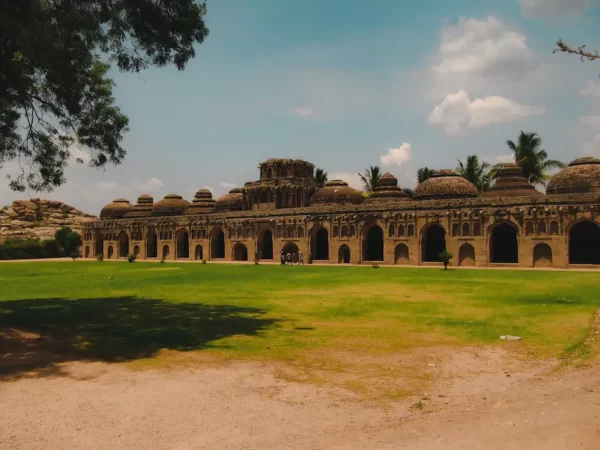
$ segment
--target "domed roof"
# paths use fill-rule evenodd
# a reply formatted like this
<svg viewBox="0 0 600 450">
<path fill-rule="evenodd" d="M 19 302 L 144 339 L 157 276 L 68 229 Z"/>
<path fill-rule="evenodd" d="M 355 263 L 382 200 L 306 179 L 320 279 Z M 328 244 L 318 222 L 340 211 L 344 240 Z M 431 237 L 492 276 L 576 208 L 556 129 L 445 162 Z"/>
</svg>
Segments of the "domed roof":
<svg viewBox="0 0 600 450">
<path fill-rule="evenodd" d="M 542 196 L 543 194 L 535 189 L 535 187 L 523 176 L 521 168 L 516 163 L 507 163 L 498 171 L 498 175 L 494 184 L 488 191 L 482 193 L 480 197 L 505 197 L 528 196 Z"/>
<path fill-rule="evenodd" d="M 325 185 L 325 186 L 314 193 L 310 200 L 310 204 L 337 203 L 359 203 L 363 201 L 363 198 L 361 192 L 353 188 L 349 187 L 347 182 L 340 180 L 332 180 Z"/>
<path fill-rule="evenodd" d="M 414 189 L 414 199 L 431 199 L 460 198 L 476 197 L 479 193 L 476 187 L 470 182 L 453 171 L 448 169 L 436 171 L 432 177 L 421 183 Z"/>
<path fill-rule="evenodd" d="M 243 196 L 241 188 L 235 188 L 231 190 L 230 189 L 229 193 L 219 198 L 215 203 L 215 208 L 218 210 L 232 210 L 230 211 L 241 210 L 243 207 Z"/>
<path fill-rule="evenodd" d="M 191 204 L 184 214 L 188 214 L 186 215 L 194 214 L 209 213 L 214 211 L 215 205 L 215 201 L 210 190 L 206 189 L 201 189 L 196 192 L 194 199 L 193 199 Z"/>
<path fill-rule="evenodd" d="M 547 194 L 564 194 L 577 193 L 600 192 L 600 159 L 589 157 L 583 157 L 573 161 L 564 169 L 552 177 L 547 186 L 546 190 Z"/>
<path fill-rule="evenodd" d="M 398 185 L 398 181 L 395 176 L 388 172 L 383 175 L 379 180 L 376 186 L 372 195 L 371 194 L 371 199 L 387 199 L 391 198 L 402 199 L 407 199 L 406 195 Z"/>
<path fill-rule="evenodd" d="M 189 207 L 190 203 L 177 194 L 167 194 L 163 199 L 159 201 L 153 206 L 152 211 L 152 216 L 163 216 L 180 215 Z"/>
<path fill-rule="evenodd" d="M 100 219 L 119 219 L 123 217 L 132 207 L 128 199 L 121 198 L 117 198 L 111 203 L 102 208 L 100 215 Z"/>
<path fill-rule="evenodd" d="M 147 194 L 143 194 L 138 197 L 137 204 L 124 215 L 125 218 L 145 217 L 149 217 L 152 213 L 153 203 L 153 197 Z"/>
</svg>

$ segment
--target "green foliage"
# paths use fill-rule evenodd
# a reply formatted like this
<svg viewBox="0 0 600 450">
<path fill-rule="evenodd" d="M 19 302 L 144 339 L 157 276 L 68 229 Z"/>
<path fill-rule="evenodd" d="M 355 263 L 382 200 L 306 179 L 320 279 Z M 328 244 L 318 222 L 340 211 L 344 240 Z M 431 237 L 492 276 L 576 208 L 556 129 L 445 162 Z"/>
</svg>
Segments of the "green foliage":
<svg viewBox="0 0 600 450">
<path fill-rule="evenodd" d="M 318 187 L 324 187 L 325 185 L 328 181 L 328 174 L 323 169 L 317 168 L 315 172 L 315 181 Z"/>
<path fill-rule="evenodd" d="M 430 178 L 435 172 L 436 171 L 427 167 L 424 167 L 417 170 L 417 180 L 418 184 L 419 184 L 425 181 Z"/>
<path fill-rule="evenodd" d="M 69 254 L 69 258 L 70 257 L 74 260 L 80 257 L 80 254 L 78 250 L 75 250 Z"/>
<path fill-rule="evenodd" d="M 382 175 L 379 166 L 370 166 L 363 174 L 359 173 L 360 178 L 364 185 L 364 191 L 368 193 L 373 192 L 379 181 Z"/>
<path fill-rule="evenodd" d="M 55 232 L 55 239 L 58 244 L 63 251 L 65 255 L 69 255 L 77 250 L 81 246 L 82 242 L 81 237 L 78 233 L 74 231 L 69 227 L 63 227 Z"/>
<path fill-rule="evenodd" d="M 490 177 L 488 171 L 491 165 L 483 161 L 480 163 L 477 155 L 468 155 L 466 164 L 458 160 L 459 165 L 456 169 L 456 172 L 461 176 L 475 185 L 480 192 L 487 191 L 490 186 Z"/>
<path fill-rule="evenodd" d="M 447 270 L 447 267 L 450 263 L 453 256 L 446 248 L 444 251 L 439 253 L 438 255 L 438 259 L 444 264 L 444 270 Z"/>
<path fill-rule="evenodd" d="M 96 258 L 97 261 L 99 262 L 103 262 L 104 260 L 103 254 L 98 254 Z"/>
<path fill-rule="evenodd" d="M 136 259 L 135 255 L 133 254 L 129 254 L 127 258 L 128 262 L 131 263 L 135 263 Z"/>
<path fill-rule="evenodd" d="M 204 265 L 208 263 L 207 262 L 204 258 L 202 261 L 203 266 Z"/>
<path fill-rule="evenodd" d="M 175 65 L 180 71 L 195 54 L 194 44 L 203 42 L 209 32 L 202 21 L 206 13 L 206 5 L 195 0 L 116 0 L 57 1 L 37 0 L 3 0 L 0 5 L 0 164 L 18 159 L 22 168 L 20 172 L 10 175 L 10 188 L 21 192 L 29 188 L 36 191 L 49 190 L 65 182 L 64 170 L 71 155 L 69 149 L 75 145 L 89 153 L 91 167 L 103 167 L 108 163 L 119 164 L 126 154 L 120 143 L 128 127 L 128 119 L 115 104 L 113 93 L 114 82 L 108 76 L 110 66 L 107 61 L 113 62 L 120 70 L 136 72 L 151 66 Z"/>
<path fill-rule="evenodd" d="M 260 260 L 262 257 L 262 251 L 255 251 L 254 260 L 255 265 L 259 265 Z M 204 259 L 203 262 L 204 263 L 205 263 Z"/>
<path fill-rule="evenodd" d="M 160 264 L 165 264 L 165 259 L 164 258 L 160 260 Z"/>
<path fill-rule="evenodd" d="M 402 190 L 408 198 L 413 198 L 414 194 L 413 190 L 409 188 L 402 188 Z"/>
<path fill-rule="evenodd" d="M 548 171 L 552 169 L 567 167 L 565 164 L 557 160 L 549 160 L 547 152 L 541 148 L 542 143 L 541 139 L 537 133 L 524 133 L 522 130 L 516 143 L 510 140 L 506 142 L 513 154 L 515 163 L 522 169 L 523 175 L 527 178 L 530 183 L 545 185 L 549 178 Z M 491 178 L 497 178 L 499 171 L 503 166 L 503 164 L 495 164 L 490 172 Z"/>
<path fill-rule="evenodd" d="M 30 238 L 28 239 L 15 239 L 9 238 L 0 244 L 0 260 L 27 259 L 57 258 L 63 255 L 62 254 L 61 249 L 55 240 L 43 240 Z"/>
</svg>

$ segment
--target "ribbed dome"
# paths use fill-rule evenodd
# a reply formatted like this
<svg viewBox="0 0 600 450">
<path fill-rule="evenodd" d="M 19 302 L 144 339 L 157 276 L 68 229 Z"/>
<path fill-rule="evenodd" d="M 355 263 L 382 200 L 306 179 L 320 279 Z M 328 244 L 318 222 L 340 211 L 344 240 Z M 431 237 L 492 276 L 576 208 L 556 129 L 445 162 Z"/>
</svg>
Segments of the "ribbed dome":
<svg viewBox="0 0 600 450">
<path fill-rule="evenodd" d="M 398 185 L 398 181 L 395 176 L 388 172 L 383 175 L 380 179 L 376 186 L 372 195 L 371 194 L 371 199 L 387 199 L 391 198 L 402 199 L 407 199 L 406 195 Z"/>
<path fill-rule="evenodd" d="M 552 177 L 547 186 L 547 194 L 564 194 L 577 193 L 600 192 L 600 159 L 588 157 L 583 157 L 573 161 L 564 169 Z"/>
<path fill-rule="evenodd" d="M 348 186 L 348 183 L 341 180 L 334 180 L 327 183 L 325 186 L 314 193 L 310 200 L 311 204 L 336 203 L 359 203 L 363 201 L 363 198 L 361 192 Z"/>
<path fill-rule="evenodd" d="M 242 210 L 243 206 L 243 196 L 241 188 L 235 188 L 231 190 L 230 189 L 229 193 L 216 200 L 215 207 L 218 210 L 228 210 L 233 211 Z"/>
<path fill-rule="evenodd" d="M 436 171 L 433 176 L 417 186 L 414 191 L 414 199 L 431 199 L 460 198 L 476 197 L 479 194 L 477 188 L 470 182 L 453 171 L 448 169 Z"/>
<path fill-rule="evenodd" d="M 152 215 L 153 202 L 153 198 L 148 194 L 144 194 L 138 197 L 137 204 L 124 215 L 125 218 L 148 217 Z"/>
<path fill-rule="evenodd" d="M 514 163 L 507 163 L 499 170 L 497 179 L 492 187 L 487 191 L 482 193 L 480 197 L 504 197 L 527 196 L 542 196 L 543 194 L 535 189 L 533 185 L 529 183 L 527 179 L 523 176 L 521 168 Z"/>
<path fill-rule="evenodd" d="M 189 207 L 190 203 L 177 194 L 168 194 L 161 200 L 155 204 L 152 209 L 152 216 L 163 216 L 180 215 Z"/>
<path fill-rule="evenodd" d="M 199 189 L 196 193 L 191 205 L 189 207 L 185 213 L 186 215 L 208 213 L 213 212 L 215 207 L 215 201 L 210 190 L 206 189 Z"/>
<path fill-rule="evenodd" d="M 123 218 L 123 216 L 133 207 L 128 200 L 123 198 L 117 198 L 111 203 L 102 208 L 100 215 L 100 219 L 118 219 Z"/>
</svg>

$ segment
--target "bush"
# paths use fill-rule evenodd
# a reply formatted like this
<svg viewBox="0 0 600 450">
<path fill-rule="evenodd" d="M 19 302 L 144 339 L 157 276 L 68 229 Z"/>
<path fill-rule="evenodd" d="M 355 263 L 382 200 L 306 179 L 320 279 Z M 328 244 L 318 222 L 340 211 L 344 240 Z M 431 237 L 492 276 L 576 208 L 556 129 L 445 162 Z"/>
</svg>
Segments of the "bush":
<svg viewBox="0 0 600 450">
<path fill-rule="evenodd" d="M 438 256 L 439 260 L 444 263 L 444 270 L 447 270 L 447 268 L 450 263 L 453 256 L 446 248 L 444 251 L 439 253 Z"/>
<path fill-rule="evenodd" d="M 128 262 L 131 263 L 135 263 L 136 259 L 136 256 L 133 254 L 129 254 L 127 258 Z"/>
<path fill-rule="evenodd" d="M 379 268 L 379 264 L 375 263 L 373 263 L 372 266 L 372 268 L 376 268 L 375 269 Z"/>
<path fill-rule="evenodd" d="M 0 260 L 27 259 L 33 259 L 54 258 L 62 256 L 59 246 L 54 240 L 46 240 L 42 241 L 37 238 L 17 239 L 13 238 L 9 238 L 0 244 Z"/>
<path fill-rule="evenodd" d="M 55 232 L 55 239 L 59 246 L 63 251 L 65 255 L 69 255 L 80 247 L 82 243 L 81 237 L 78 233 L 73 231 L 70 227 L 63 227 Z"/>
<path fill-rule="evenodd" d="M 164 258 L 160 260 L 160 264 L 165 264 L 165 259 Z"/>
<path fill-rule="evenodd" d="M 262 252 L 261 251 L 257 251 L 255 252 L 254 261 L 255 265 L 259 265 L 260 260 L 262 256 Z"/>
<path fill-rule="evenodd" d="M 207 264 L 207 262 L 204 258 L 202 261 L 202 264 Z"/>
<path fill-rule="evenodd" d="M 80 256 L 80 254 L 78 250 L 77 250 L 73 252 L 71 252 L 69 256 L 75 261 L 75 259 L 79 258 Z"/>
<path fill-rule="evenodd" d="M 104 260 L 103 254 L 98 254 L 96 258 L 98 262 L 103 262 Z"/>
</svg>

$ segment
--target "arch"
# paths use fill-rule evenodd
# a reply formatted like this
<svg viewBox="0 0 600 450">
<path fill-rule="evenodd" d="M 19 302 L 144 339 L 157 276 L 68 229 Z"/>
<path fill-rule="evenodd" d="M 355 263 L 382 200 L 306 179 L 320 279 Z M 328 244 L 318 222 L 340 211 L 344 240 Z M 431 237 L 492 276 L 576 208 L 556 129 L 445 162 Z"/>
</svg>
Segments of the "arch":
<svg viewBox="0 0 600 450">
<path fill-rule="evenodd" d="M 285 238 L 292 239 L 294 238 L 295 228 L 292 226 L 287 226 L 285 229 Z"/>
<path fill-rule="evenodd" d="M 210 244 L 211 248 L 211 259 L 225 259 L 225 236 L 224 231 L 220 228 L 214 228 L 211 233 L 211 240 Z"/>
<path fill-rule="evenodd" d="M 395 235 L 395 224 L 394 226 L 393 224 L 389 226 L 388 237 L 394 237 Z"/>
<path fill-rule="evenodd" d="M 338 253 L 338 263 L 343 264 L 349 264 L 350 262 L 351 252 L 349 247 L 345 244 L 344 244 L 340 246 Z"/>
<path fill-rule="evenodd" d="M 518 263 L 518 234 L 517 227 L 510 222 L 503 222 L 493 226 L 490 232 L 490 240 L 489 244 L 490 258 L 490 263 Z"/>
<path fill-rule="evenodd" d="M 149 258 L 156 258 L 158 255 L 158 243 L 156 231 L 154 229 L 150 229 L 147 233 L 146 240 L 146 256 Z"/>
<path fill-rule="evenodd" d="M 259 203 L 263 204 L 268 202 L 268 197 L 267 192 L 263 189 L 261 189 L 259 195 Z"/>
<path fill-rule="evenodd" d="M 180 229 L 176 234 L 176 256 L 175 254 L 176 259 L 189 259 L 189 233 L 184 229 Z"/>
<path fill-rule="evenodd" d="M 272 260 L 273 258 L 273 234 L 271 230 L 265 229 L 260 232 L 258 238 L 258 249 L 261 253 L 261 259 Z"/>
<path fill-rule="evenodd" d="M 525 233 L 527 235 L 533 235 L 534 233 L 534 225 L 533 221 L 529 220 L 526 222 Z"/>
<path fill-rule="evenodd" d="M 398 237 L 403 237 L 405 234 L 405 226 L 401 224 L 398 228 Z"/>
<path fill-rule="evenodd" d="M 534 247 L 533 254 L 533 267 L 552 267 L 553 263 L 552 259 L 552 249 L 548 244 L 544 243 L 539 243 Z"/>
<path fill-rule="evenodd" d="M 480 236 L 481 234 L 481 226 L 479 222 L 477 222 L 473 224 L 473 236 Z"/>
<path fill-rule="evenodd" d="M 446 249 L 445 230 L 440 224 L 432 224 L 426 225 L 422 235 L 422 262 L 435 262 L 439 261 L 438 254 L 442 252 Z"/>
<path fill-rule="evenodd" d="M 112 258 L 114 254 L 114 250 L 112 245 L 109 245 L 107 249 L 107 259 L 112 259 Z"/>
<path fill-rule="evenodd" d="M 135 245 L 133 250 L 133 254 L 136 259 L 138 258 L 140 253 L 140 249 L 139 245 Z"/>
<path fill-rule="evenodd" d="M 329 260 L 329 251 L 328 232 L 326 228 L 322 227 L 316 227 L 312 230 L 311 237 L 311 255 L 313 260 Z"/>
<path fill-rule="evenodd" d="M 473 246 L 469 243 L 465 243 L 460 247 L 459 252 L 459 266 L 475 266 L 475 251 Z"/>
<path fill-rule="evenodd" d="M 300 225 L 297 229 L 297 232 L 298 238 L 303 238 L 304 236 L 304 228 L 301 226 Z"/>
<path fill-rule="evenodd" d="M 373 225 L 367 228 L 363 234 L 363 261 L 384 261 L 384 233 L 381 227 L 377 225 Z"/>
<path fill-rule="evenodd" d="M 349 237 L 352 237 L 356 235 L 356 229 L 355 225 L 350 225 L 349 230 Z"/>
<path fill-rule="evenodd" d="M 452 236 L 459 236 L 459 224 L 457 223 L 453 223 L 452 226 Z"/>
<path fill-rule="evenodd" d="M 574 224 L 570 228 L 568 236 L 569 240 L 569 264 L 600 264 L 600 227 L 595 223 L 589 220 L 584 220 Z"/>
<path fill-rule="evenodd" d="M 251 235 L 251 231 L 250 227 L 246 227 L 245 229 L 244 227 L 244 231 L 243 235 L 244 239 L 249 239 Z"/>
<path fill-rule="evenodd" d="M 334 226 L 333 229 L 333 236 L 334 238 L 338 238 L 339 236 L 339 228 L 338 226 Z"/>
<path fill-rule="evenodd" d="M 237 242 L 234 246 L 232 250 L 233 258 L 234 261 L 248 261 L 248 251 L 246 245 L 243 245 L 245 244 Z"/>
<path fill-rule="evenodd" d="M 292 257 L 291 261 L 294 262 L 298 262 L 299 254 L 299 250 L 297 245 L 293 242 L 288 242 L 283 246 L 282 251 L 285 256 L 286 254 L 290 253 Z"/>
<path fill-rule="evenodd" d="M 104 247 L 104 239 L 102 234 L 98 229 L 95 233 L 95 256 L 102 255 L 104 252 L 103 245 Z"/>
<path fill-rule="evenodd" d="M 559 226 L 557 221 L 552 221 L 550 224 L 550 234 L 553 235 L 558 235 L 559 233 Z"/>
<path fill-rule="evenodd" d="M 118 238 L 119 243 L 118 248 L 118 257 L 123 258 L 128 256 L 129 252 L 129 238 L 128 234 L 124 231 L 121 231 Z"/>
<path fill-rule="evenodd" d="M 399 264 L 408 264 L 409 262 L 409 250 L 406 244 L 398 244 L 395 249 L 394 254 L 394 263 L 398 265 Z"/>
<path fill-rule="evenodd" d="M 462 228 L 462 236 L 471 236 L 471 231 L 470 224 L 468 223 L 463 223 Z"/>
<path fill-rule="evenodd" d="M 343 238 L 347 238 L 348 236 L 349 230 L 347 225 L 343 225 L 341 228 L 341 237 Z"/>
<path fill-rule="evenodd" d="M 202 260 L 204 259 L 203 250 L 203 246 L 201 245 L 196 245 L 194 252 L 194 256 L 195 260 Z"/>
<path fill-rule="evenodd" d="M 269 167 L 266 172 L 266 178 L 268 179 L 272 178 L 272 168 Z"/>
<path fill-rule="evenodd" d="M 538 224 L 538 234 L 541 235 L 545 235 L 547 234 L 547 230 L 545 221 L 539 221 Z"/>
<path fill-rule="evenodd" d="M 415 232 L 414 231 L 414 226 L 413 224 L 409 224 L 408 227 L 408 236 L 410 237 L 414 237 Z"/>
<path fill-rule="evenodd" d="M 89 258 L 90 256 L 90 247 L 88 246 L 85 247 L 85 253 L 84 251 L 85 258 Z"/>
<path fill-rule="evenodd" d="M 162 259 L 167 260 L 170 254 L 170 246 L 165 244 L 162 249 Z"/>
</svg>

